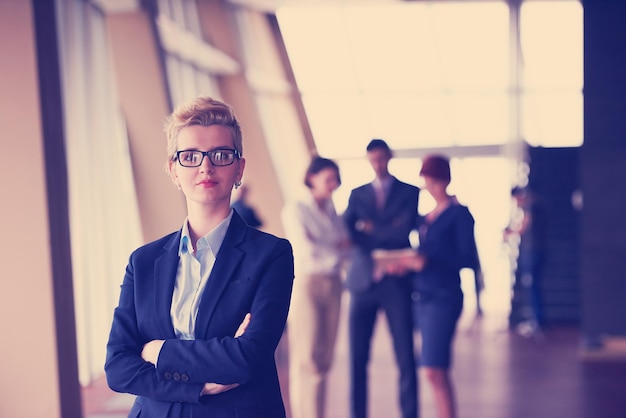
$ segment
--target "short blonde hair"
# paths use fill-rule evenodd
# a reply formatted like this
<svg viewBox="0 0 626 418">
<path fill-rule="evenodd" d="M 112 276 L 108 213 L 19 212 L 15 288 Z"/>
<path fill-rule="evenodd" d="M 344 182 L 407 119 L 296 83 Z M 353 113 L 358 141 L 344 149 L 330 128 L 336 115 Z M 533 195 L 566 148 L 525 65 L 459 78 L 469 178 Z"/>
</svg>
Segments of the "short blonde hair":
<svg viewBox="0 0 626 418">
<path fill-rule="evenodd" d="M 168 163 L 176 160 L 176 153 L 178 150 L 178 144 L 177 139 L 181 130 L 190 126 L 205 126 L 220 125 L 226 127 L 231 132 L 234 147 L 238 151 L 240 156 L 243 156 L 243 137 L 240 125 L 231 106 L 221 101 L 208 97 L 198 97 L 192 101 L 177 107 L 166 119 L 165 130 L 167 138 L 167 147 Z"/>
</svg>

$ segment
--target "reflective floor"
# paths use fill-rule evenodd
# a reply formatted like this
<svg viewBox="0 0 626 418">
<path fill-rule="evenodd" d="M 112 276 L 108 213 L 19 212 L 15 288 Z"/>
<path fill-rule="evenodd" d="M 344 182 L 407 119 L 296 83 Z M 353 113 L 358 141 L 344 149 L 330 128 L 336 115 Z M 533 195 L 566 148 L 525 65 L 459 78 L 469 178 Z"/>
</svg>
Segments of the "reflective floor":
<svg viewBox="0 0 626 418">
<path fill-rule="evenodd" d="M 523 329 L 508 330 L 506 314 L 487 310 L 482 317 L 475 317 L 472 307 L 468 306 L 460 322 L 455 345 L 453 376 L 456 388 L 460 418 L 626 418 L 626 345 L 620 340 L 611 340 L 609 347 L 602 352 L 586 353 L 581 350 L 579 330 L 573 327 L 554 327 L 532 334 Z M 370 370 L 370 418 L 389 418 L 400 417 L 397 406 L 396 371 L 389 336 L 384 317 L 380 316 L 375 333 Z M 327 418 L 348 418 L 348 390 L 347 335 L 344 309 L 334 367 L 329 382 Z M 83 391 L 85 418 L 125 418 L 133 397 L 112 393 L 101 379 Z M 288 406 L 287 372 L 288 348 L 284 340 L 278 349 L 277 356 L 285 400 Z M 432 398 L 427 383 L 421 379 L 421 418 L 436 418 Z"/>
</svg>

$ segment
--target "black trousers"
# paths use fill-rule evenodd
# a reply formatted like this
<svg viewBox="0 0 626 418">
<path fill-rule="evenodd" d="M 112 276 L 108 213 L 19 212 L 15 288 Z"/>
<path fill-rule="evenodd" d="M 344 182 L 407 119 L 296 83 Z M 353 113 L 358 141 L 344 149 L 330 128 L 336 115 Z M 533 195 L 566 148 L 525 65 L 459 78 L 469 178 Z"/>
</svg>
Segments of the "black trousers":
<svg viewBox="0 0 626 418">
<path fill-rule="evenodd" d="M 368 391 L 367 370 L 371 348 L 371 342 L 378 310 L 384 311 L 392 338 L 395 357 L 399 372 L 399 399 L 402 418 L 418 418 L 418 386 L 413 339 L 412 308 L 412 301 L 411 297 L 412 287 L 410 276 L 387 276 L 381 281 L 374 284 L 364 291 L 351 293 L 349 316 L 349 336 L 350 350 L 351 418 L 367 418 L 367 395 Z"/>
</svg>

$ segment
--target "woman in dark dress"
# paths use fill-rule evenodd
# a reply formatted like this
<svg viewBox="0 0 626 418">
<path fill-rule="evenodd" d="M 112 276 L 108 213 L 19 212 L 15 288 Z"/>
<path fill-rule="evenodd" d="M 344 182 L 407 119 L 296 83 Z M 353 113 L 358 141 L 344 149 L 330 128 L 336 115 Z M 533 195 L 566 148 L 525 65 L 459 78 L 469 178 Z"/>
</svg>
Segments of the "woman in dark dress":
<svg viewBox="0 0 626 418">
<path fill-rule="evenodd" d="M 463 294 L 461 288 L 460 269 L 465 268 L 478 268 L 478 260 L 474 237 L 474 220 L 468 209 L 446 192 L 450 181 L 450 168 L 448 158 L 438 155 L 425 157 L 420 173 L 424 180 L 424 189 L 430 193 L 436 202 L 435 208 L 421 219 L 419 227 L 420 245 L 416 254 L 404 260 L 404 267 L 416 271 L 414 286 L 418 295 L 415 305 L 421 336 L 421 352 L 420 365 L 432 388 L 439 418 L 453 418 L 457 417 L 454 391 L 449 371 L 451 364 L 451 349 L 457 323 L 463 307 Z"/>
</svg>

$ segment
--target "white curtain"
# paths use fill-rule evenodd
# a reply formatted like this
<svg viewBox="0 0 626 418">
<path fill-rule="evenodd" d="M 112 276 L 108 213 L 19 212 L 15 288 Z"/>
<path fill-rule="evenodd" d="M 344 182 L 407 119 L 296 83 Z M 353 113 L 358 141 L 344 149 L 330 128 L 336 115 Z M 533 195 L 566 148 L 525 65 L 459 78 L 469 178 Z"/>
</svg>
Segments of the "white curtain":
<svg viewBox="0 0 626 418">
<path fill-rule="evenodd" d="M 80 381 L 84 386 L 103 374 L 106 346 L 113 310 L 116 305 L 128 255 L 142 242 L 139 217 L 125 126 L 117 98 L 111 60 L 108 51 L 104 16 L 87 2 L 80 0 L 63 0 L 57 2 L 58 31 L 64 101 L 65 128 L 69 186 L 72 259 Z"/>
</svg>

